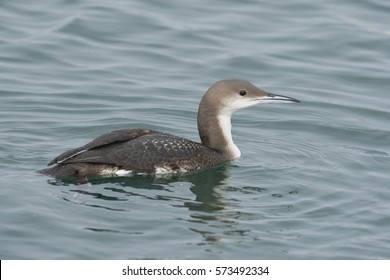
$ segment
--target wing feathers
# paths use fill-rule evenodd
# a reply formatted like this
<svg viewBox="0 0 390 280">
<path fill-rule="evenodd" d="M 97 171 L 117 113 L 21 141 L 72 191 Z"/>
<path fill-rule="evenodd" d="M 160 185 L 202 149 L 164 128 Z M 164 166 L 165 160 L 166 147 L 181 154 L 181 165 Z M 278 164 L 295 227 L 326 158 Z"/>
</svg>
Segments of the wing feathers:
<svg viewBox="0 0 390 280">
<path fill-rule="evenodd" d="M 62 163 L 71 159 L 78 155 L 90 150 L 98 148 L 112 144 L 117 143 L 128 141 L 139 137 L 148 134 L 160 133 L 152 130 L 144 129 L 123 129 L 109 132 L 98 137 L 92 141 L 81 147 L 76 148 L 65 152 L 58 156 L 48 163 L 48 166 L 58 163 Z"/>
</svg>

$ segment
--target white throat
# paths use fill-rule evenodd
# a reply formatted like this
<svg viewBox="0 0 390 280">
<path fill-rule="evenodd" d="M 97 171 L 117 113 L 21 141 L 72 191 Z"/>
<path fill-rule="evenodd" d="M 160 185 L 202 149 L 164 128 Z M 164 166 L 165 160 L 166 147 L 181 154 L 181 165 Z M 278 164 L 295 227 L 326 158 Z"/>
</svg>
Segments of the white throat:
<svg viewBox="0 0 390 280">
<path fill-rule="evenodd" d="M 239 149 L 234 143 L 232 138 L 231 129 L 231 118 L 232 114 L 231 110 L 226 112 L 222 112 L 224 113 L 218 115 L 218 124 L 221 129 L 222 135 L 224 138 L 226 142 L 226 151 L 230 153 L 233 160 L 234 159 L 240 157 L 241 153 Z"/>
</svg>

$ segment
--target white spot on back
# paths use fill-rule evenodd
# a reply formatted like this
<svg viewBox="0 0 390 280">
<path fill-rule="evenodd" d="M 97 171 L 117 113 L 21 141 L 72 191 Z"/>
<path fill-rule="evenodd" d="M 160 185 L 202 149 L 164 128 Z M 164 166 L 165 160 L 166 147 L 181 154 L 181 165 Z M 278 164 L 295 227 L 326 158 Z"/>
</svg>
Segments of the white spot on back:
<svg viewBox="0 0 390 280">
<path fill-rule="evenodd" d="M 167 166 L 163 166 L 165 165 L 161 166 L 155 166 L 155 174 L 168 174 L 181 173 L 188 172 L 188 170 L 184 167 L 179 167 L 179 169 L 173 169 Z"/>
<path fill-rule="evenodd" d="M 100 173 L 100 175 L 105 176 L 128 176 L 133 175 L 133 174 L 132 170 L 127 170 L 116 168 L 109 168 L 102 170 Z"/>
<path fill-rule="evenodd" d="M 120 169 L 116 171 L 115 170 L 115 175 L 120 176 L 124 176 L 133 174 L 132 173 L 132 171 L 130 170 L 126 170 Z"/>
<path fill-rule="evenodd" d="M 156 167 L 155 169 L 155 173 L 158 174 L 165 174 L 172 173 L 172 170 L 168 170 L 167 168 L 161 167 Z"/>
</svg>

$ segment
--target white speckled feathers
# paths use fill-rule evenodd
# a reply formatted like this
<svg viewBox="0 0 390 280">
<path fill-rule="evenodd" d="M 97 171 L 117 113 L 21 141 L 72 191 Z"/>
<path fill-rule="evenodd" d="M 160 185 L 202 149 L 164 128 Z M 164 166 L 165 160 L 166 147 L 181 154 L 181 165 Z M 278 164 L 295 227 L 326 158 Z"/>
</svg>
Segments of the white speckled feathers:
<svg viewBox="0 0 390 280">
<path fill-rule="evenodd" d="M 215 164 L 217 158 L 220 158 L 219 163 L 221 162 L 221 154 L 196 142 L 172 135 L 151 130 L 137 129 L 122 130 L 114 131 L 101 136 L 82 147 L 74 149 L 63 154 L 53 160 L 50 164 L 76 164 L 80 163 L 97 164 L 105 164 L 105 169 L 101 171 L 101 174 L 107 174 L 111 168 L 112 173 L 116 173 L 120 170 L 128 170 L 134 173 L 184 172 Z"/>
</svg>

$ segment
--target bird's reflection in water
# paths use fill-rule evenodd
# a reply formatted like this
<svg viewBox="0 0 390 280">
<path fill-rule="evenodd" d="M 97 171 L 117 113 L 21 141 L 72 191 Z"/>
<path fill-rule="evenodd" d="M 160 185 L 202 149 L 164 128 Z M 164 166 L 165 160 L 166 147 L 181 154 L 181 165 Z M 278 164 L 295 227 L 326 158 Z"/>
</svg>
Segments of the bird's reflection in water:
<svg viewBox="0 0 390 280">
<path fill-rule="evenodd" d="M 125 201 L 132 197 L 141 197 L 145 199 L 156 200 L 175 200 L 175 207 L 179 203 L 180 208 L 188 208 L 189 214 L 187 218 L 180 217 L 178 220 L 185 220 L 190 231 L 198 233 L 202 236 L 202 241 L 198 244 L 202 245 L 211 242 L 219 242 L 227 235 L 245 235 L 247 231 L 237 228 L 238 221 L 236 220 L 243 214 L 236 211 L 232 211 L 229 206 L 231 201 L 228 196 L 229 189 L 233 188 L 229 184 L 230 171 L 231 165 L 228 164 L 217 167 L 178 175 L 160 176 L 155 177 L 150 176 L 117 177 L 97 178 L 91 178 L 89 183 L 76 186 L 75 181 L 64 181 L 52 180 L 48 182 L 53 185 L 74 185 L 76 189 L 71 190 L 71 195 L 64 200 L 76 203 L 82 202 L 83 195 L 93 196 L 95 199 L 99 199 L 107 201 Z M 177 193 L 181 192 L 177 189 L 180 183 L 184 183 L 196 197 L 191 198 L 187 196 L 178 198 Z M 108 210 L 123 211 L 129 210 L 111 207 L 94 204 L 94 205 L 83 203 L 88 206 L 104 208 Z M 95 186 L 104 185 L 104 195 L 102 189 L 94 189 Z M 107 194 L 106 190 L 113 192 L 112 195 Z M 172 193 L 172 195 L 166 195 L 166 191 Z M 160 191 L 164 192 L 163 196 Z M 145 190 L 155 191 L 150 192 Z"/>
<path fill-rule="evenodd" d="M 199 233 L 202 237 L 202 241 L 197 245 L 206 245 L 209 243 L 221 242 L 228 235 L 237 235 L 242 236 L 246 234 L 246 230 L 239 229 L 238 219 L 243 213 L 238 212 L 231 209 L 231 204 L 232 200 L 228 195 L 233 188 L 229 182 L 231 165 L 226 165 L 218 168 L 206 170 L 199 176 L 195 176 L 191 179 L 192 184 L 191 190 L 195 195 L 194 201 L 184 202 L 184 205 L 190 210 L 189 221 L 193 223 L 189 229 L 194 232 Z"/>
</svg>

